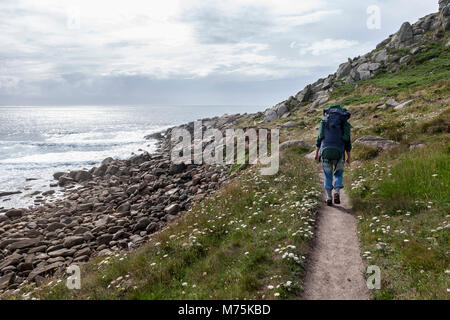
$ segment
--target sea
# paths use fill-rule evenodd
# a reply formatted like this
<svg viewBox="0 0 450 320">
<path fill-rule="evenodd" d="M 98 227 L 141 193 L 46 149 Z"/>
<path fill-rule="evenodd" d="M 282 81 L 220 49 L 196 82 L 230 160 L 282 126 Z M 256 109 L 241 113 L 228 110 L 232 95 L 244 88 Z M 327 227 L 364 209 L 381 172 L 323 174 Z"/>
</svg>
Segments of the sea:
<svg viewBox="0 0 450 320">
<path fill-rule="evenodd" d="M 0 106 L 0 193 L 20 191 L 22 193 L 0 197 L 0 212 L 12 208 L 24 208 L 34 204 L 34 200 L 44 191 L 55 190 L 55 197 L 61 195 L 61 188 L 49 186 L 57 182 L 53 178 L 53 172 L 86 169 L 99 164 L 105 158 L 125 159 L 145 151 L 152 153 L 156 148 L 156 141 L 143 139 L 147 135 L 164 130 L 170 127 L 199 119 L 237 113 L 251 113 L 264 110 L 264 106 L 235 106 Z"/>
</svg>

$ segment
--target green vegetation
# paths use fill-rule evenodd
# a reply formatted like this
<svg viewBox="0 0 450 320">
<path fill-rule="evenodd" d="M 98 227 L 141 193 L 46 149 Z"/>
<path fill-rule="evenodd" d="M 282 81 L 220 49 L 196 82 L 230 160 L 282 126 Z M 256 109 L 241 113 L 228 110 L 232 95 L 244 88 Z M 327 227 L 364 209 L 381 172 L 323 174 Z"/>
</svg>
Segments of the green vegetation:
<svg viewBox="0 0 450 320">
<path fill-rule="evenodd" d="M 320 191 L 317 180 L 309 173 L 315 171 L 314 165 L 303 158 L 304 150 L 297 148 L 290 148 L 284 152 L 279 173 L 274 176 L 259 176 L 255 167 L 241 172 L 237 179 L 224 187 L 219 192 L 197 205 L 189 212 L 182 214 L 178 220 L 153 237 L 149 243 L 135 252 L 117 254 L 107 258 L 94 260 L 82 267 L 82 290 L 68 290 L 63 282 L 55 282 L 31 292 L 26 298 L 53 299 L 242 299 L 287 299 L 296 297 L 301 291 L 307 256 L 310 250 L 317 209 L 320 205 Z"/>
<path fill-rule="evenodd" d="M 351 196 L 354 208 L 359 216 L 360 239 L 363 246 L 363 255 L 367 263 L 377 265 L 382 269 L 382 288 L 373 292 L 374 299 L 446 299 L 450 282 L 448 276 L 450 260 L 448 254 L 450 239 L 449 225 L 450 199 L 450 154 L 443 144 L 436 144 L 429 147 L 397 155 L 395 151 L 381 156 L 376 160 L 365 162 L 358 168 L 352 171 L 352 183 Z"/>
<path fill-rule="evenodd" d="M 345 106 L 354 105 L 358 105 L 375 102 L 382 97 L 394 97 L 398 95 L 409 95 L 413 96 L 418 90 L 431 85 L 435 87 L 432 92 L 434 96 L 441 96 L 448 87 L 447 83 L 450 78 L 450 51 L 445 45 L 447 40 L 443 40 L 435 42 L 431 42 L 421 49 L 417 54 L 412 56 L 411 61 L 399 71 L 394 73 L 390 73 L 386 71 L 378 73 L 375 77 L 359 82 L 357 89 L 354 84 L 346 84 L 339 87 L 331 93 L 331 99 Z M 406 52 L 403 55 L 410 53 Z"/>
</svg>

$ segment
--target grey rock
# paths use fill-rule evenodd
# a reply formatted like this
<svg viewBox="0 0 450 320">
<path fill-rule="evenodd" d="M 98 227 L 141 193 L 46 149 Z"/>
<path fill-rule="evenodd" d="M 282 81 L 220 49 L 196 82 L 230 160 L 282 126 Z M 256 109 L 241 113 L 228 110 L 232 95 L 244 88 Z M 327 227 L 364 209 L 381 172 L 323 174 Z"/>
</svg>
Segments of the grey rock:
<svg viewBox="0 0 450 320">
<path fill-rule="evenodd" d="M 308 143 L 302 140 L 289 140 L 291 141 L 286 141 L 280 144 L 279 149 L 281 150 L 294 146 L 300 146 L 306 148 L 311 148 L 311 145 Z"/>
<path fill-rule="evenodd" d="M 387 51 L 388 50 L 384 49 L 378 52 L 373 56 L 373 60 L 377 63 L 384 62 L 386 62 L 388 56 Z"/>
<path fill-rule="evenodd" d="M 13 251 L 17 249 L 21 249 L 38 246 L 39 245 L 40 245 L 42 240 L 39 236 L 39 238 L 33 238 L 20 240 L 10 244 L 7 247 L 8 250 Z"/>
<path fill-rule="evenodd" d="M 409 104 L 415 101 L 415 99 L 411 99 L 411 100 L 406 101 L 394 107 L 395 110 L 400 110 L 402 109 Z"/>
<path fill-rule="evenodd" d="M 20 217 L 23 215 L 23 210 L 21 209 L 9 209 L 5 214 L 8 218 L 12 219 Z"/>
<path fill-rule="evenodd" d="M 100 244 L 104 244 L 106 245 L 110 243 L 113 239 L 113 235 L 109 234 L 104 234 L 99 237 L 98 236 L 97 242 Z"/>
<path fill-rule="evenodd" d="M 158 224 L 154 222 L 153 222 L 149 224 L 146 229 L 147 233 L 153 233 L 159 230 L 160 228 L 159 224 Z"/>
<path fill-rule="evenodd" d="M 64 248 L 62 249 L 56 250 L 46 253 L 51 257 L 66 257 L 73 256 L 76 251 L 75 249 Z"/>
<path fill-rule="evenodd" d="M 373 147 L 378 148 L 382 150 L 389 150 L 399 145 L 400 144 L 391 140 L 385 139 L 381 137 L 375 136 L 363 136 L 355 141 L 354 144 L 358 144 Z"/>
<path fill-rule="evenodd" d="M 28 276 L 27 280 L 29 281 L 33 281 L 36 277 L 47 273 L 52 271 L 62 266 L 64 264 L 61 262 L 56 262 L 51 264 L 39 267 L 31 271 L 31 272 Z"/>
<path fill-rule="evenodd" d="M 281 126 L 284 128 L 289 128 L 298 127 L 299 125 L 299 124 L 293 121 L 289 121 L 285 123 Z"/>
<path fill-rule="evenodd" d="M 65 226 L 64 224 L 57 222 L 53 223 L 52 223 L 47 226 L 46 230 L 50 232 L 60 229 L 64 228 Z"/>
<path fill-rule="evenodd" d="M 53 174 L 53 178 L 56 180 L 59 180 L 60 177 L 66 174 L 65 172 L 57 172 Z"/>
<path fill-rule="evenodd" d="M 164 211 L 166 214 L 170 214 L 173 215 L 177 213 L 180 209 L 179 205 L 177 203 L 173 203 L 175 204 L 172 204 L 165 208 Z"/>
<path fill-rule="evenodd" d="M 399 31 L 395 34 L 390 43 L 390 47 L 391 46 L 398 49 L 401 48 L 405 47 L 406 44 L 413 40 L 413 30 L 411 24 L 408 22 L 404 22 L 406 23 L 403 23 Z"/>
<path fill-rule="evenodd" d="M 65 248 L 70 248 L 77 245 L 81 244 L 85 242 L 85 239 L 81 236 L 70 236 L 65 238 L 63 244 Z"/>
<path fill-rule="evenodd" d="M 410 55 L 407 55 L 403 57 L 399 60 L 400 65 L 401 64 L 402 64 L 406 63 L 410 61 L 411 57 Z"/>
<path fill-rule="evenodd" d="M 15 274 L 14 273 L 10 273 L 5 275 L 4 275 L 0 277 L 0 290 L 7 288 L 14 283 L 15 278 Z"/>
<path fill-rule="evenodd" d="M 129 212 L 131 208 L 131 206 L 129 202 L 126 202 L 122 204 L 117 208 L 117 212 L 123 213 L 125 212 Z"/>
</svg>

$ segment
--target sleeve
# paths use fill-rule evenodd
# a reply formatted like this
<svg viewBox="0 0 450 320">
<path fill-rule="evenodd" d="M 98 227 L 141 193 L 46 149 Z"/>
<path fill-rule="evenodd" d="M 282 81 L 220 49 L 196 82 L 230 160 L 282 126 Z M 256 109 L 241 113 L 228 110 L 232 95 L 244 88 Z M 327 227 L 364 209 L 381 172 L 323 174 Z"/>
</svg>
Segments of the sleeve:
<svg viewBox="0 0 450 320">
<path fill-rule="evenodd" d="M 316 142 L 316 147 L 320 148 L 322 140 L 323 140 L 323 120 L 322 120 L 319 125 L 319 131 L 318 136 Z"/>
<path fill-rule="evenodd" d="M 344 134 L 345 140 L 344 138 L 345 146 L 345 151 L 351 151 L 352 147 L 351 140 L 351 125 L 347 122 L 346 121 L 344 128 Z"/>
</svg>

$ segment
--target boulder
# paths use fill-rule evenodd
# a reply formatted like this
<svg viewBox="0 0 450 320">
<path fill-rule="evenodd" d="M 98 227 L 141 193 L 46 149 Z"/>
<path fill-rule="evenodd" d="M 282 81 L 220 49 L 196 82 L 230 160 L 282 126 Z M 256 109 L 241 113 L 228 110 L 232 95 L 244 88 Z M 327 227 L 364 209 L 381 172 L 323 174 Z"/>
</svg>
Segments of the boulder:
<svg viewBox="0 0 450 320">
<path fill-rule="evenodd" d="M 166 214 L 170 214 L 173 215 L 177 213 L 180 209 L 179 205 L 175 203 L 173 204 L 172 204 L 165 208 L 164 211 Z"/>
<path fill-rule="evenodd" d="M 90 180 L 94 177 L 92 175 L 89 171 L 81 170 L 76 172 L 74 180 L 78 182 L 82 182 Z"/>
<path fill-rule="evenodd" d="M 75 249 L 63 248 L 62 249 L 51 251 L 47 253 L 50 257 L 66 257 L 73 256 L 76 251 Z M 56 261 L 51 261 L 54 262 Z"/>
<path fill-rule="evenodd" d="M 26 248 L 35 247 L 41 244 L 42 238 L 31 238 L 29 239 L 25 239 L 14 242 L 8 245 L 7 248 L 8 250 L 13 251 L 17 249 L 22 249 Z"/>
<path fill-rule="evenodd" d="M 64 228 L 66 226 L 63 224 L 58 222 L 54 222 L 54 223 L 49 224 L 46 229 L 47 231 L 52 232 L 56 230 Z"/>
<path fill-rule="evenodd" d="M 0 191 L 0 197 L 8 196 L 11 195 L 20 194 L 23 192 L 19 191 Z"/>
<path fill-rule="evenodd" d="M 448 0 L 440 0 L 439 3 L 439 17 L 441 25 L 444 30 L 450 30 L 450 1 Z"/>
<path fill-rule="evenodd" d="M 14 273 L 11 273 L 4 275 L 0 277 L 0 290 L 6 289 L 7 288 L 14 283 L 15 278 L 15 274 Z"/>
<path fill-rule="evenodd" d="M 8 218 L 12 219 L 21 217 L 23 214 L 23 210 L 21 209 L 9 209 L 5 214 Z"/>
<path fill-rule="evenodd" d="M 351 71 L 352 67 L 351 61 L 344 63 L 340 65 L 336 73 L 336 78 L 342 78 L 348 75 L 349 75 L 350 71 Z"/>
<path fill-rule="evenodd" d="M 122 204 L 116 209 L 117 212 L 122 213 L 129 212 L 131 208 L 131 206 L 129 202 L 126 202 Z"/>
<path fill-rule="evenodd" d="M 59 180 L 60 177 L 66 174 L 65 172 L 57 172 L 53 174 L 53 178 L 56 180 Z"/>
<path fill-rule="evenodd" d="M 47 273 L 52 271 L 62 266 L 64 264 L 61 262 L 56 262 L 51 264 L 42 266 L 34 269 L 31 272 L 28 276 L 27 280 L 30 281 L 36 280 L 35 279 L 36 277 Z"/>
<path fill-rule="evenodd" d="M 139 230 L 145 230 L 148 225 L 149 225 L 151 221 L 148 218 L 144 217 L 145 218 L 141 218 L 136 224 L 133 229 L 133 232 L 135 232 Z"/>
<path fill-rule="evenodd" d="M 99 237 L 98 236 L 97 242 L 100 244 L 104 244 L 106 245 L 110 243 L 113 239 L 113 235 L 109 234 L 104 234 Z"/>
<path fill-rule="evenodd" d="M 407 105 L 415 101 L 415 99 L 410 99 L 412 100 L 409 100 L 397 105 L 397 106 L 394 107 L 395 110 L 400 110 L 402 109 Z"/>
<path fill-rule="evenodd" d="M 65 248 L 70 248 L 77 245 L 84 243 L 85 240 L 84 239 L 82 236 L 70 236 L 65 238 L 63 244 Z"/>
<path fill-rule="evenodd" d="M 302 140 L 289 140 L 291 141 L 286 141 L 280 144 L 279 149 L 281 150 L 294 146 L 300 146 L 308 149 L 312 146 L 308 143 Z"/>
<path fill-rule="evenodd" d="M 67 185 L 75 182 L 75 180 L 71 178 L 71 177 L 67 175 L 62 175 L 64 176 L 60 176 L 58 180 L 58 185 L 61 186 L 65 186 Z"/>
<path fill-rule="evenodd" d="M 411 24 L 408 22 L 404 22 L 406 23 L 403 23 L 400 29 L 393 37 L 389 45 L 397 49 L 404 48 L 407 44 L 413 40 L 413 30 Z"/>
<path fill-rule="evenodd" d="M 386 62 L 388 56 L 387 51 L 386 49 L 383 49 L 374 54 L 373 59 L 376 63 Z"/>
<path fill-rule="evenodd" d="M 393 148 L 399 145 L 399 143 L 377 136 L 363 136 L 355 141 L 354 144 L 356 145 L 358 144 L 376 148 L 383 150 L 388 150 Z"/>
</svg>

